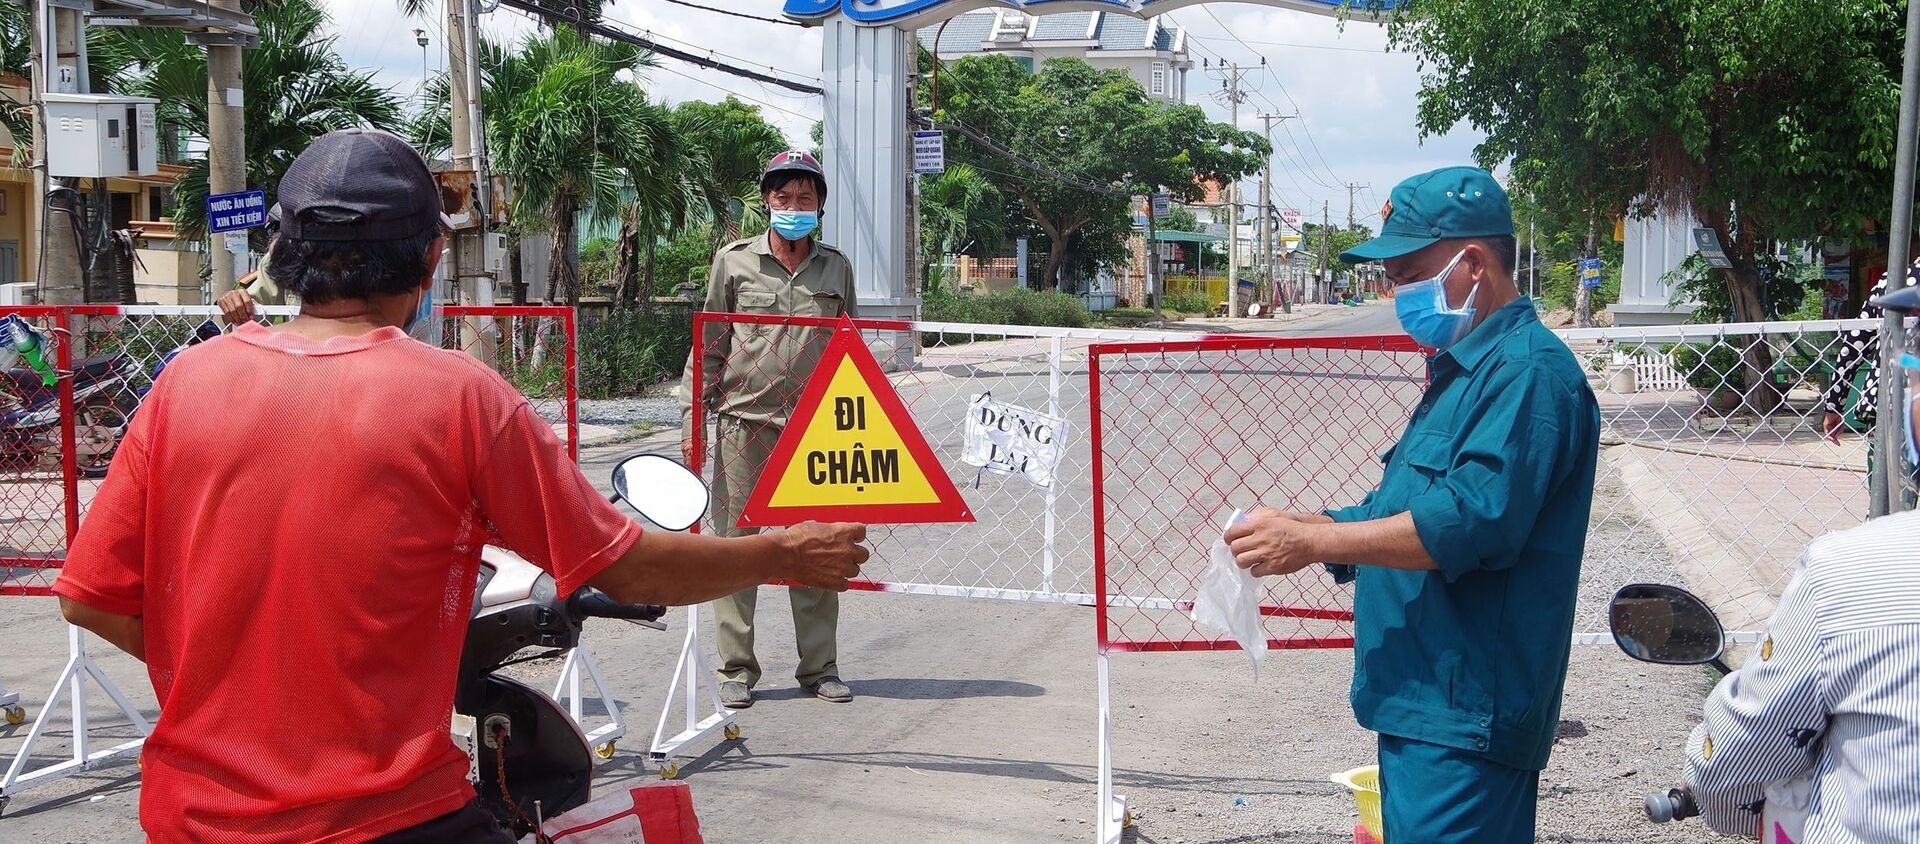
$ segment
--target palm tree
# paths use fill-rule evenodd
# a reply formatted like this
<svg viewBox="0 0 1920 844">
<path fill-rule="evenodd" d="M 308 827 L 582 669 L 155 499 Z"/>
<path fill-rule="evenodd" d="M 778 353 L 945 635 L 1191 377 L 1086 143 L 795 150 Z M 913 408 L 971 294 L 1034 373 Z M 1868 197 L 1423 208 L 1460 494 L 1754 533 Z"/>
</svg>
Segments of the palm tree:
<svg viewBox="0 0 1920 844">
<path fill-rule="evenodd" d="M 922 257 L 928 267 L 945 255 L 964 250 L 971 244 L 977 253 L 989 255 L 997 251 L 1005 239 L 1004 197 L 981 173 L 966 164 L 952 164 L 939 176 L 923 181 L 920 194 L 921 242 L 928 247 Z M 932 280 L 933 275 L 929 273 L 922 277 Z"/>
<path fill-rule="evenodd" d="M 32 61 L 30 29 L 27 8 L 9 3 L 0 3 L 0 75 L 29 76 Z M 13 138 L 10 166 L 20 167 L 30 160 L 30 146 L 32 135 L 32 125 L 27 103 L 16 101 L 10 94 L 0 93 L 0 128 L 4 128 Z"/>
<path fill-rule="evenodd" d="M 713 227 L 716 244 L 739 238 L 744 222 L 763 214 L 758 186 L 765 163 L 789 145 L 781 131 L 761 117 L 758 108 L 729 96 L 722 103 L 684 102 L 675 108 L 674 117 L 680 134 L 707 151 L 707 164 L 696 176 Z"/>
<path fill-rule="evenodd" d="M 649 101 L 632 77 L 654 64 L 650 54 L 625 44 L 596 42 L 565 26 L 539 34 L 512 51 L 493 44 L 482 45 L 483 106 L 486 110 L 488 142 L 495 169 L 507 175 L 513 187 L 512 213 L 518 222 L 540 220 L 552 239 L 548 284 L 549 295 L 577 305 L 581 294 L 578 267 L 577 222 L 582 212 L 606 220 L 622 218 L 626 192 L 636 176 L 674 165 L 676 143 L 664 107 Z M 428 101 L 444 103 L 444 83 L 429 90 Z"/>
<path fill-rule="evenodd" d="M 654 272 L 656 247 L 661 237 L 683 228 L 692 214 L 706 203 L 707 195 L 699 177 L 710 170 L 711 149 L 700 143 L 698 137 L 684 134 L 685 124 L 666 108 L 656 105 L 647 111 L 641 124 L 634 129 L 645 141 L 647 165 L 629 169 L 633 197 L 624 209 L 615 270 L 616 285 L 615 304 L 621 310 L 634 308 L 643 289 L 650 295 L 655 291 Z"/>
<path fill-rule="evenodd" d="M 279 0 L 250 7 L 260 31 L 260 46 L 248 51 L 243 71 L 248 183 L 266 190 L 271 200 L 286 166 L 316 138 L 328 132 L 350 127 L 397 128 L 403 123 L 400 103 L 390 90 L 373 83 L 372 72 L 350 69 L 334 48 L 336 37 L 322 33 L 329 16 L 316 0 Z M 202 137 L 207 136 L 206 55 L 179 31 L 154 28 L 117 27 L 93 30 L 88 41 L 97 66 L 113 68 L 107 75 L 115 91 L 159 98 L 160 122 Z M 207 161 L 203 155 L 191 161 L 176 187 L 176 220 L 183 232 L 194 238 L 204 234 L 203 206 L 207 188 Z"/>
</svg>

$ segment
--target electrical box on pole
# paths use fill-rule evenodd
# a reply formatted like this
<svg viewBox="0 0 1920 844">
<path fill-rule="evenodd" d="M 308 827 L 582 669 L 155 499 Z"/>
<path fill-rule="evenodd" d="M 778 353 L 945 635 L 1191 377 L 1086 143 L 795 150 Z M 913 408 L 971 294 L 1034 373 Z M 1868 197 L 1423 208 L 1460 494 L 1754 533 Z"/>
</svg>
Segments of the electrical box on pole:
<svg viewBox="0 0 1920 844">
<path fill-rule="evenodd" d="M 47 144 L 46 159 L 49 175 L 62 178 L 115 178 L 158 174 L 157 120 L 154 112 L 158 99 L 91 94 L 45 93 Z"/>
</svg>

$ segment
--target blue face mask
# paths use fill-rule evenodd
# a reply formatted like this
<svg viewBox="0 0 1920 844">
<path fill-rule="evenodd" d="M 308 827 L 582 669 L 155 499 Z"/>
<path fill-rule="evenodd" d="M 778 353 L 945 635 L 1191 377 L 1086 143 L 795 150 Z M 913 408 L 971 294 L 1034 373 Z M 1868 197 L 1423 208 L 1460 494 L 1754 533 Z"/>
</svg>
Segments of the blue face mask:
<svg viewBox="0 0 1920 844">
<path fill-rule="evenodd" d="M 418 327 L 431 316 L 432 308 L 432 300 L 431 287 L 427 287 L 422 292 L 415 309 L 409 316 L 402 328 L 405 333 L 413 334 Z"/>
<path fill-rule="evenodd" d="M 1454 257 L 1438 275 L 1430 279 L 1397 286 L 1393 291 L 1396 315 L 1403 329 L 1410 337 L 1423 346 L 1443 351 L 1466 335 L 1473 325 L 1475 310 L 1471 304 L 1477 291 L 1477 285 L 1469 293 L 1463 306 L 1456 311 L 1447 303 L 1445 281 L 1464 255 L 1464 250 Z"/>
<path fill-rule="evenodd" d="M 797 241 L 810 236 L 819 224 L 819 213 L 811 211 L 786 211 L 776 210 L 771 212 L 770 219 L 771 227 L 789 241 Z"/>
</svg>

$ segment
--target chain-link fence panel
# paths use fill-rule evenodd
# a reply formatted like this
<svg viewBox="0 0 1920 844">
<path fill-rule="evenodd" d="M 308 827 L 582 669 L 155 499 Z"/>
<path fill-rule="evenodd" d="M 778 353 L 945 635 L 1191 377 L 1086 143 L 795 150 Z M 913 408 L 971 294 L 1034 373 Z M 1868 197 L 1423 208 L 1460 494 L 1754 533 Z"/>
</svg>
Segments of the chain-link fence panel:
<svg viewBox="0 0 1920 844">
<path fill-rule="evenodd" d="M 40 346 L 29 355 L 15 348 L 17 334 L 10 329 L 0 333 L 6 365 L 0 372 L 0 595 L 52 595 L 50 588 L 79 517 L 76 477 L 64 467 L 73 426 L 67 423 L 74 400 L 74 379 L 55 377 L 73 358 L 68 328 L 73 316 L 57 307 L 0 307 L 0 318 L 22 320 Z"/>
<path fill-rule="evenodd" d="M 1583 572 L 1583 596 L 1575 631 L 1590 641 L 1607 641 L 1606 601 L 1614 589 L 1631 582 L 1671 582 L 1692 589 L 1716 609 L 1729 631 L 1752 632 L 1764 624 L 1809 541 L 1824 533 L 1858 525 L 1868 516 L 1872 417 L 1858 406 L 1873 364 L 1858 353 L 1880 332 L 1877 320 L 1835 321 L 1564 330 L 1558 333 L 1586 366 L 1602 412 L 1601 459 Z"/>
<path fill-rule="evenodd" d="M 441 325 L 435 339 L 442 348 L 464 351 L 491 367 L 520 391 L 542 418 L 549 422 L 577 461 L 579 448 L 577 327 L 574 309 L 560 306 L 449 306 L 437 317 Z"/>
<path fill-rule="evenodd" d="M 0 573 L 0 595 L 48 595 L 69 542 L 109 469 L 127 426 L 155 381 L 179 352 L 226 331 L 216 309 L 203 306 L 116 306 L 86 305 L 0 308 L 0 316 L 18 314 L 35 329 L 55 383 L 49 385 L 23 354 L 0 375 Z M 438 345 L 471 353 L 513 383 L 577 455 L 578 427 L 574 380 L 577 371 L 572 310 L 560 307 L 456 307 L 438 317 Z M 267 324 L 291 318 L 298 310 L 290 307 L 255 307 L 255 319 Z"/>
<path fill-rule="evenodd" d="M 1203 650 L 1238 647 L 1231 640 L 1196 626 L 1189 614 L 1213 545 L 1232 511 L 1264 506 L 1307 514 L 1358 503 L 1378 483 L 1382 468 L 1378 457 L 1393 445 L 1426 383 L 1426 357 L 1404 336 L 1300 339 L 1256 338 L 1106 345 L 1093 347 L 1096 487 L 1100 647 L 1120 651 Z M 1350 647 L 1352 592 L 1318 567 L 1290 577 L 1262 579 L 1264 623 L 1271 647 Z"/>
</svg>

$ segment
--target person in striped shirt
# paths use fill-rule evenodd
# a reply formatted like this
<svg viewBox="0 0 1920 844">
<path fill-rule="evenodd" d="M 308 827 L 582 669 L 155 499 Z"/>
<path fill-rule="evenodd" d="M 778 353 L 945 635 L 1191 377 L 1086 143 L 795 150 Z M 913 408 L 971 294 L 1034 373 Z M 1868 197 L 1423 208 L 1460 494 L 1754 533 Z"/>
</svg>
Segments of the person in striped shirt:
<svg viewBox="0 0 1920 844">
<path fill-rule="evenodd" d="M 1920 512 L 1908 511 L 1872 520 L 1861 526 L 1818 538 L 1807 548 L 1754 656 L 1713 691 L 1687 747 L 1686 779 L 1706 823 L 1726 834 L 1753 835 L 1763 809 L 1771 835 L 1789 835 L 1796 844 L 1920 842 L 1920 575 Z M 1920 312 L 1920 287 L 1909 287 L 1876 298 L 1875 305 L 1906 316 Z M 1909 397 L 1920 395 L 1920 337 L 1911 335 L 1900 365 L 1909 380 Z M 1914 433 L 1918 402 L 1905 415 L 1905 456 L 1909 470 L 1920 461 L 1920 438 Z"/>
</svg>

